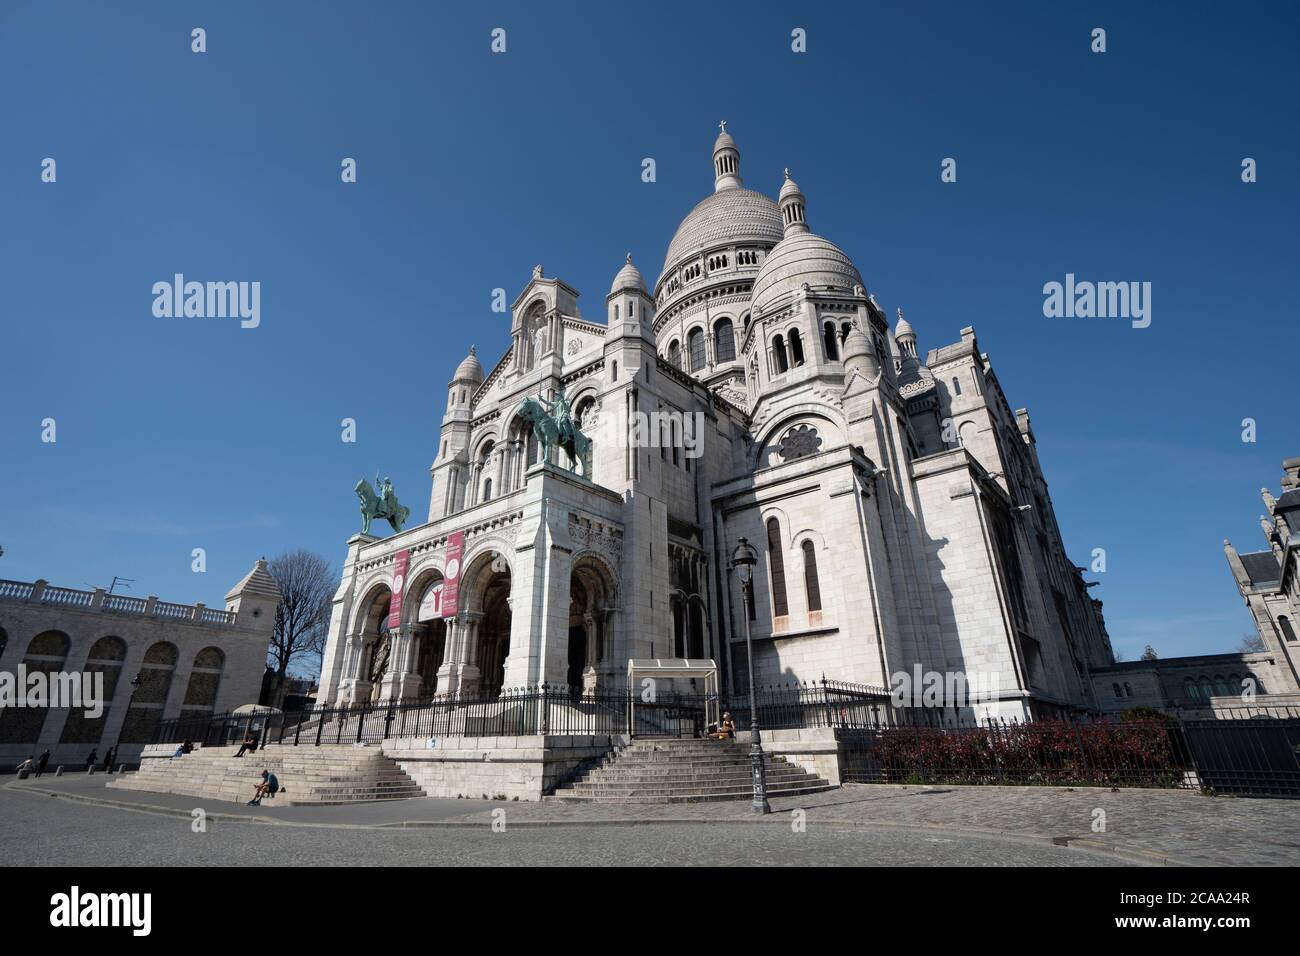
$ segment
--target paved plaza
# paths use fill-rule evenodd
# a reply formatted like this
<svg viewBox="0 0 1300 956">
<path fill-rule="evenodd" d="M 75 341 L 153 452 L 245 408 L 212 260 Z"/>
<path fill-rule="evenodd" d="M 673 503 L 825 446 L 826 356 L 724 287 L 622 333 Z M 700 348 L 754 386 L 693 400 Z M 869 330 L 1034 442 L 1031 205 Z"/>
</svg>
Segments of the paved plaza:
<svg viewBox="0 0 1300 956">
<path fill-rule="evenodd" d="M 1300 864 L 1300 801 L 1208 798 L 1190 792 L 1051 788 L 850 786 L 814 795 L 774 800 L 772 816 L 756 820 L 745 803 L 602 806 L 421 798 L 350 806 L 252 807 L 175 795 L 105 789 L 105 776 L 72 775 L 6 783 L 0 792 L 0 854 L 12 865 L 104 864 L 109 865 L 308 863 L 328 847 L 339 863 L 359 865 L 447 864 L 722 865 L 1194 865 L 1251 866 Z M 206 812 L 207 833 L 192 833 L 192 810 Z"/>
</svg>

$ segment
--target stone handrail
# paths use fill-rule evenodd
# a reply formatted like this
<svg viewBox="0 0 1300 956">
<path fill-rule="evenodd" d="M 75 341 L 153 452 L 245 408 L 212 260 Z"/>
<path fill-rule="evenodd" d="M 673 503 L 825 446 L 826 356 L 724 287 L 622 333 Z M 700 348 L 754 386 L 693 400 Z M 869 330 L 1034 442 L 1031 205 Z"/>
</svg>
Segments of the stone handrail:
<svg viewBox="0 0 1300 956">
<path fill-rule="evenodd" d="M 14 601 L 62 607 L 151 616 L 171 620 L 203 624 L 229 625 L 235 623 L 235 612 L 206 607 L 202 604 L 190 605 L 159 601 L 155 597 L 143 598 L 105 593 L 102 588 L 91 591 L 51 586 L 43 580 L 32 582 L 0 580 L 0 601 Z"/>
</svg>

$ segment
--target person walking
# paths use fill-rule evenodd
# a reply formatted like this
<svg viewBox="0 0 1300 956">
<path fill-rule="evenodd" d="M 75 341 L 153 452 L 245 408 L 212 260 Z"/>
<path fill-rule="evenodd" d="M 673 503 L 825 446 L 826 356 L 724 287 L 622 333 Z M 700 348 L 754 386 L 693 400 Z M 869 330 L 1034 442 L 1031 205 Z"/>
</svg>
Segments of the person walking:
<svg viewBox="0 0 1300 956">
<path fill-rule="evenodd" d="M 35 772 L 35 777 L 40 778 L 44 772 L 48 764 L 50 757 L 50 752 L 47 747 L 40 755 L 37 761 Z"/>
<path fill-rule="evenodd" d="M 98 759 L 97 749 L 92 749 L 87 758 L 85 764 L 85 769 L 87 773 L 92 772 L 95 764 Z"/>
<path fill-rule="evenodd" d="M 113 773 L 113 764 L 116 757 L 117 750 L 116 746 L 109 748 L 105 756 L 103 767 L 104 772 L 109 773 Z"/>
</svg>

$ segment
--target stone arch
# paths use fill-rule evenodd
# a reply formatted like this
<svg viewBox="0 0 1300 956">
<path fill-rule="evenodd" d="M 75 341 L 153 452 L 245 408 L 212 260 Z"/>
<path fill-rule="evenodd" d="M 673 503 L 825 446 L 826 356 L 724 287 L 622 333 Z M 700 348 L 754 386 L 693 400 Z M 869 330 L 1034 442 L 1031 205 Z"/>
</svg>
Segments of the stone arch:
<svg viewBox="0 0 1300 956">
<path fill-rule="evenodd" d="M 755 444 L 754 468 L 770 467 L 787 460 L 780 451 L 787 432 L 802 424 L 806 424 L 814 434 L 808 437 L 813 441 L 821 439 L 815 448 L 801 448 L 790 459 L 818 453 L 842 446 L 845 442 L 843 423 L 828 415 L 824 407 L 809 403 L 803 403 L 785 411 L 761 432 Z"/>
<path fill-rule="evenodd" d="M 39 672 L 50 674 L 64 669 L 72 641 L 65 632 L 58 630 L 47 630 L 36 635 L 29 641 L 25 655 L 20 664 L 29 675 Z M 51 708 L 45 707 L 6 707 L 0 714 L 0 743 L 23 744 L 30 743 L 34 747 L 39 739 Z"/>
<path fill-rule="evenodd" d="M 438 671 L 445 660 L 447 647 L 447 625 L 438 608 L 433 607 L 433 591 L 444 583 L 444 571 L 431 561 L 417 570 L 411 579 L 410 599 L 403 602 L 403 624 L 410 627 L 415 646 L 410 657 L 414 662 L 414 672 L 420 677 L 419 696 L 428 697 L 438 693 Z"/>
<path fill-rule="evenodd" d="M 209 646 L 199 651 L 196 655 L 192 665 L 190 678 L 182 704 L 182 717 L 199 717 L 208 715 L 214 712 L 225 664 L 226 655 L 219 647 Z"/>
<path fill-rule="evenodd" d="M 157 641 L 146 650 L 139 675 L 140 683 L 135 689 L 119 738 L 122 743 L 148 743 L 161 720 L 169 697 L 175 669 L 179 656 L 178 647 L 167 641 Z"/>
<path fill-rule="evenodd" d="M 591 692 L 596 690 L 602 663 L 612 659 L 612 617 L 617 598 L 617 577 L 604 558 L 591 551 L 583 551 L 575 555 L 570 565 L 570 601 L 568 631 L 567 684 L 573 692 Z"/>
<path fill-rule="evenodd" d="M 348 637 L 348 659 L 343 673 L 346 678 L 359 683 L 353 702 L 376 698 L 380 690 L 380 680 L 387 667 L 391 642 L 387 620 L 393 594 L 390 581 L 386 576 L 383 580 L 374 581 L 365 588 L 362 600 L 358 602 L 352 628 Z"/>
<path fill-rule="evenodd" d="M 60 736 L 60 744 L 95 744 L 101 740 L 112 702 L 121 683 L 121 674 L 127 651 L 127 644 L 122 638 L 110 635 L 99 638 L 90 648 L 82 672 L 88 675 L 100 675 L 90 677 L 95 681 L 102 681 L 103 712 L 97 717 L 88 717 L 84 708 L 75 708 L 70 711 Z"/>
<path fill-rule="evenodd" d="M 479 547 L 474 555 L 466 560 L 460 590 L 463 612 L 459 617 L 467 631 L 462 640 L 466 647 L 464 662 L 477 670 L 477 690 L 483 695 L 494 696 L 500 693 L 504 681 L 505 665 L 510 649 L 512 578 L 510 559 L 488 543 Z"/>
</svg>

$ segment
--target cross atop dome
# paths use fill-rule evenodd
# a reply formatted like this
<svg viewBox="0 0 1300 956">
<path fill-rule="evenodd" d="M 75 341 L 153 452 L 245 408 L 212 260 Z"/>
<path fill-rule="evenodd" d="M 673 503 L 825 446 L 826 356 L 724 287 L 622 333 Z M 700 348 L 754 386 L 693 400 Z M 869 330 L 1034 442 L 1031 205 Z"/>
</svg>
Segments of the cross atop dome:
<svg viewBox="0 0 1300 956">
<path fill-rule="evenodd" d="M 726 130 L 726 121 L 722 120 L 719 125 L 721 133 L 725 134 Z"/>
</svg>

